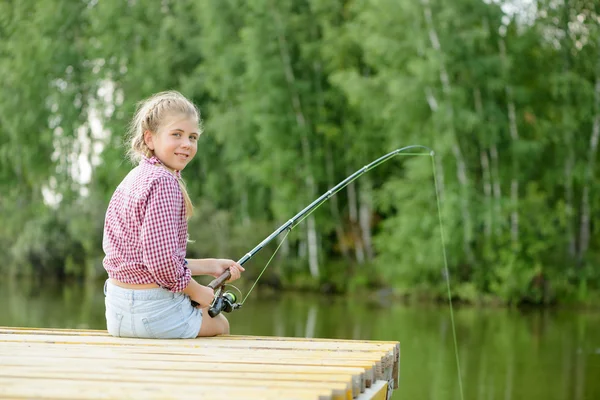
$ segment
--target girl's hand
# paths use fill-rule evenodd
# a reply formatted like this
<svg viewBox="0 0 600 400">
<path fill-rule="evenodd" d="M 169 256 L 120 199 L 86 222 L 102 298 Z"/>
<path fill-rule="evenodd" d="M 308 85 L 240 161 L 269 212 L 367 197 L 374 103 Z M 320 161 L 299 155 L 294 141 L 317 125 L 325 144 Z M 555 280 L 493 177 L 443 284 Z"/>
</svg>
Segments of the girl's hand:
<svg viewBox="0 0 600 400">
<path fill-rule="evenodd" d="M 234 261 L 229 259 L 214 259 L 214 270 L 212 275 L 216 278 L 220 276 L 229 269 L 231 277 L 228 281 L 232 281 L 236 280 L 240 278 L 241 274 L 245 269 L 241 265 Z"/>
<path fill-rule="evenodd" d="M 203 308 L 207 307 L 211 305 L 214 298 L 214 290 L 208 286 L 199 285 L 200 287 L 195 291 L 194 296 L 192 300 L 199 304 L 196 308 Z"/>
</svg>

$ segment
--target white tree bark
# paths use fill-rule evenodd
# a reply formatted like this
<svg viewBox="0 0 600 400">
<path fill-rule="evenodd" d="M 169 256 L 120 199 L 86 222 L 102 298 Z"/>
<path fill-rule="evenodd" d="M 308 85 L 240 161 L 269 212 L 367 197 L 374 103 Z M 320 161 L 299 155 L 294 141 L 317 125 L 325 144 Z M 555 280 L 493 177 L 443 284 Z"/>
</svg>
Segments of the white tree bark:
<svg viewBox="0 0 600 400">
<path fill-rule="evenodd" d="M 468 180 L 466 172 L 466 166 L 454 127 L 453 108 L 449 97 L 451 93 L 451 86 L 449 76 L 446 68 L 443 62 L 440 62 L 440 80 L 442 84 L 442 90 L 447 97 L 450 107 L 448 107 L 449 113 L 449 128 L 453 138 L 452 152 L 456 160 L 457 168 L 456 172 L 458 181 L 461 188 L 461 210 L 463 222 L 463 248 L 468 261 L 474 264 L 474 256 L 471 248 L 472 236 L 472 218 L 469 209 L 469 199 Z M 431 7 L 428 0 L 421 0 L 423 7 L 423 11 L 431 45 L 435 50 L 441 54 L 443 53 L 432 15 Z M 437 102 L 432 91 L 428 89 L 426 93 L 430 107 Z"/>
<path fill-rule="evenodd" d="M 485 198 L 484 202 L 486 206 L 486 215 L 484 219 L 484 234 L 487 238 L 491 237 L 493 229 L 493 203 L 492 192 L 491 175 L 489 159 L 486 151 L 481 149 L 480 154 L 480 160 L 482 169 L 483 181 L 483 189 Z"/>
<path fill-rule="evenodd" d="M 349 208 L 349 217 L 351 225 L 353 240 L 355 247 L 355 255 L 356 259 L 359 264 L 363 264 L 365 261 L 365 253 L 362 241 L 360 232 L 359 231 L 357 197 L 355 182 L 350 182 L 347 187 L 348 198 Z"/>
<path fill-rule="evenodd" d="M 441 157 L 435 157 L 435 168 L 437 177 L 438 187 L 438 194 L 441 204 L 444 200 L 445 184 L 444 175 L 444 170 L 443 165 L 441 161 Z M 426 86 L 425 92 L 425 96 L 431 111 L 434 113 L 437 111 L 439 106 L 431 88 Z"/>
<path fill-rule="evenodd" d="M 335 227 L 337 241 L 340 248 L 340 251 L 345 258 L 349 258 L 349 250 L 346 242 L 344 229 L 343 226 L 337 196 L 335 195 L 329 199 L 331 213 L 336 222 Z M 331 148 L 327 142 L 326 147 L 326 168 L 328 184 L 328 188 L 335 186 L 336 182 L 334 182 L 334 163 L 333 156 L 331 152 Z"/>
<path fill-rule="evenodd" d="M 491 169 L 492 177 L 492 186 L 494 198 L 494 214 L 497 216 L 496 221 L 498 221 L 502 214 L 502 210 L 501 197 L 502 197 L 499 170 L 499 160 L 497 148 L 495 144 L 490 146 Z M 495 223 L 495 234 L 500 236 L 501 232 L 501 227 L 499 223 Z"/>
<path fill-rule="evenodd" d="M 570 137 L 572 133 L 566 130 L 564 131 L 565 144 L 567 147 L 567 157 L 565 161 L 564 176 L 565 174 L 565 216 L 567 227 L 567 239 L 568 253 L 572 260 L 575 259 L 577 251 L 576 248 L 576 239 L 574 225 L 573 227 L 574 211 L 573 182 L 573 171 L 575 159 L 572 143 Z"/>
<path fill-rule="evenodd" d="M 371 225 L 372 217 L 372 197 L 371 182 L 368 177 L 364 177 L 359 186 L 359 224 L 361 233 L 361 237 L 364 247 L 366 259 L 367 261 L 371 261 L 374 257 L 374 253 L 372 245 Z"/>
<path fill-rule="evenodd" d="M 505 88 L 505 94 L 506 92 L 510 135 L 513 143 L 513 155 L 511 187 L 511 238 L 514 249 L 518 245 L 519 239 L 519 214 L 518 210 L 519 204 L 518 160 L 514 150 L 519 137 L 516 115 L 516 109 L 512 92 L 512 88 L 508 83 Z M 500 55 L 506 72 L 508 66 L 506 52 L 506 47 L 503 37 L 499 41 Z"/>
<path fill-rule="evenodd" d="M 349 259 L 349 250 L 346 242 L 344 228 L 338 201 L 338 197 L 334 195 L 328 200 L 330 207 L 330 211 L 332 216 L 335 221 L 335 230 L 337 242 L 340 250 L 344 258 Z M 337 183 L 335 180 L 335 166 L 334 159 L 329 141 L 326 138 L 325 143 L 325 164 L 328 188 L 332 188 Z M 321 85 L 322 73 L 321 62 L 314 61 L 313 68 L 315 72 L 315 85 L 317 89 L 317 98 L 320 111 L 325 109 L 323 94 Z"/>
<path fill-rule="evenodd" d="M 564 106 L 562 107 L 563 125 L 563 138 L 566 149 L 564 153 L 566 156 L 564 168 L 565 182 L 565 214 L 567 241 L 567 252 L 570 260 L 576 260 L 577 254 L 576 230 L 573 182 L 573 171 L 575 163 L 575 152 L 572 139 L 573 133 L 573 129 L 568 120 L 571 104 L 570 86 L 565 86 L 563 89 Z M 566 0 L 563 5 L 563 16 L 560 28 L 564 33 L 562 46 L 563 50 L 563 72 L 566 77 L 570 70 L 570 51 L 573 47 L 569 32 L 570 10 L 569 0 Z"/>
<path fill-rule="evenodd" d="M 303 111 L 299 95 L 295 86 L 296 81 L 292 66 L 288 45 L 284 34 L 283 27 L 280 17 L 273 6 L 272 13 L 276 25 L 280 54 L 285 75 L 297 124 L 300 127 L 302 152 L 305 171 L 305 183 L 310 197 L 314 198 L 316 194 L 316 187 L 310 166 L 312 161 L 311 151 L 308 136 L 308 132 L 309 128 Z M 309 266 L 311 276 L 317 278 L 319 275 L 318 248 L 316 226 L 314 217 L 312 214 L 307 217 L 307 234 Z"/>
<path fill-rule="evenodd" d="M 286 259 L 287 257 L 290 253 L 290 248 L 289 241 L 283 239 L 283 236 L 279 235 L 278 240 L 281 245 L 279 252 L 281 260 L 282 259 Z M 280 242 L 283 240 L 283 243 Z"/>
<path fill-rule="evenodd" d="M 486 214 L 484 218 L 484 234 L 486 238 L 490 239 L 493 229 L 493 209 L 492 186 L 492 179 L 489 158 L 486 149 L 480 149 L 480 160 L 482 171 L 484 199 L 484 203 L 486 206 Z M 481 120 L 485 121 L 482 98 L 480 89 L 476 88 L 474 91 L 474 100 L 476 113 L 480 116 Z"/>
<path fill-rule="evenodd" d="M 594 176 L 595 161 L 597 154 L 598 143 L 600 134 L 600 58 L 598 59 L 597 71 L 595 87 L 594 113 L 595 115 L 590 140 L 587 166 L 585 176 L 585 183 L 583 188 L 581 212 L 579 251 L 578 256 L 578 264 L 581 264 L 589 246 L 590 234 L 590 185 Z"/>
</svg>

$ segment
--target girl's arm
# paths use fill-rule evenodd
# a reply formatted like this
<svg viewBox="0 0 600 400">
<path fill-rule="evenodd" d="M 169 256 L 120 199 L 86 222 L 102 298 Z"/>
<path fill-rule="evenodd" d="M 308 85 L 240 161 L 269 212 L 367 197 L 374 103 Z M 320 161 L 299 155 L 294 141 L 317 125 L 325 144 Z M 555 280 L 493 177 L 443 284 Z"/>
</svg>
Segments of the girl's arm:
<svg viewBox="0 0 600 400">
<path fill-rule="evenodd" d="M 187 266 L 193 276 L 202 275 L 209 275 L 217 278 L 229 268 L 231 275 L 230 281 L 237 280 L 245 269 L 242 266 L 233 260 L 225 259 L 220 259 L 208 258 L 206 259 L 187 259 L 188 263 Z"/>
<path fill-rule="evenodd" d="M 207 307 L 212 303 L 214 296 L 214 291 L 210 287 L 204 286 L 200 284 L 193 279 L 191 279 L 186 287 L 182 292 L 189 296 L 191 300 L 192 300 L 199 304 L 198 308 L 203 308 Z"/>
<path fill-rule="evenodd" d="M 152 181 L 147 195 L 145 211 L 140 232 L 140 240 L 143 264 L 147 267 L 158 285 L 172 292 L 180 292 L 184 290 L 191 278 L 191 272 L 185 266 L 184 252 L 181 241 L 185 228 L 185 222 L 183 218 L 185 212 L 183 196 L 176 180 L 169 176 L 160 176 Z"/>
</svg>

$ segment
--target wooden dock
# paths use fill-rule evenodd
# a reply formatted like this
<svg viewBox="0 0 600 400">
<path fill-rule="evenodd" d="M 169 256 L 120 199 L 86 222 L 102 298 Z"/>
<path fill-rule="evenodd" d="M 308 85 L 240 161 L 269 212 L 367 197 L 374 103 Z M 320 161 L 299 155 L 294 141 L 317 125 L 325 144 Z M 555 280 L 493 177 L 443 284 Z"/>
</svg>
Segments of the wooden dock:
<svg viewBox="0 0 600 400">
<path fill-rule="evenodd" d="M 224 336 L 186 340 L 163 340 L 116 338 L 108 335 L 106 331 L 16 328 L 0 327 L 0 398 L 87 399 L 166 399 L 170 398 L 235 399 L 327 399 L 338 400 L 389 399 L 392 389 L 399 388 L 399 342 L 242 336 Z"/>
</svg>

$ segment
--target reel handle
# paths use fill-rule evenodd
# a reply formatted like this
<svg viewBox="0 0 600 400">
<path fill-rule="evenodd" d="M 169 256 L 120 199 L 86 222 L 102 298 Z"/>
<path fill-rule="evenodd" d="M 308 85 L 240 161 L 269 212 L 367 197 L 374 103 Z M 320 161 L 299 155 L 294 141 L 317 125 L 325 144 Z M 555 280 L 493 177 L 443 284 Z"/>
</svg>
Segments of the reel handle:
<svg viewBox="0 0 600 400">
<path fill-rule="evenodd" d="M 214 290 L 215 290 L 222 286 L 224 282 L 228 280 L 231 276 L 229 269 L 217 278 L 210 282 L 207 286 Z"/>
<path fill-rule="evenodd" d="M 217 278 L 210 282 L 207 286 L 214 290 L 216 290 L 221 287 L 224 283 L 226 281 L 231 277 L 231 274 L 229 270 L 226 270 L 224 273 Z M 191 299 L 191 303 L 193 307 L 197 307 L 199 304 Z"/>
</svg>

